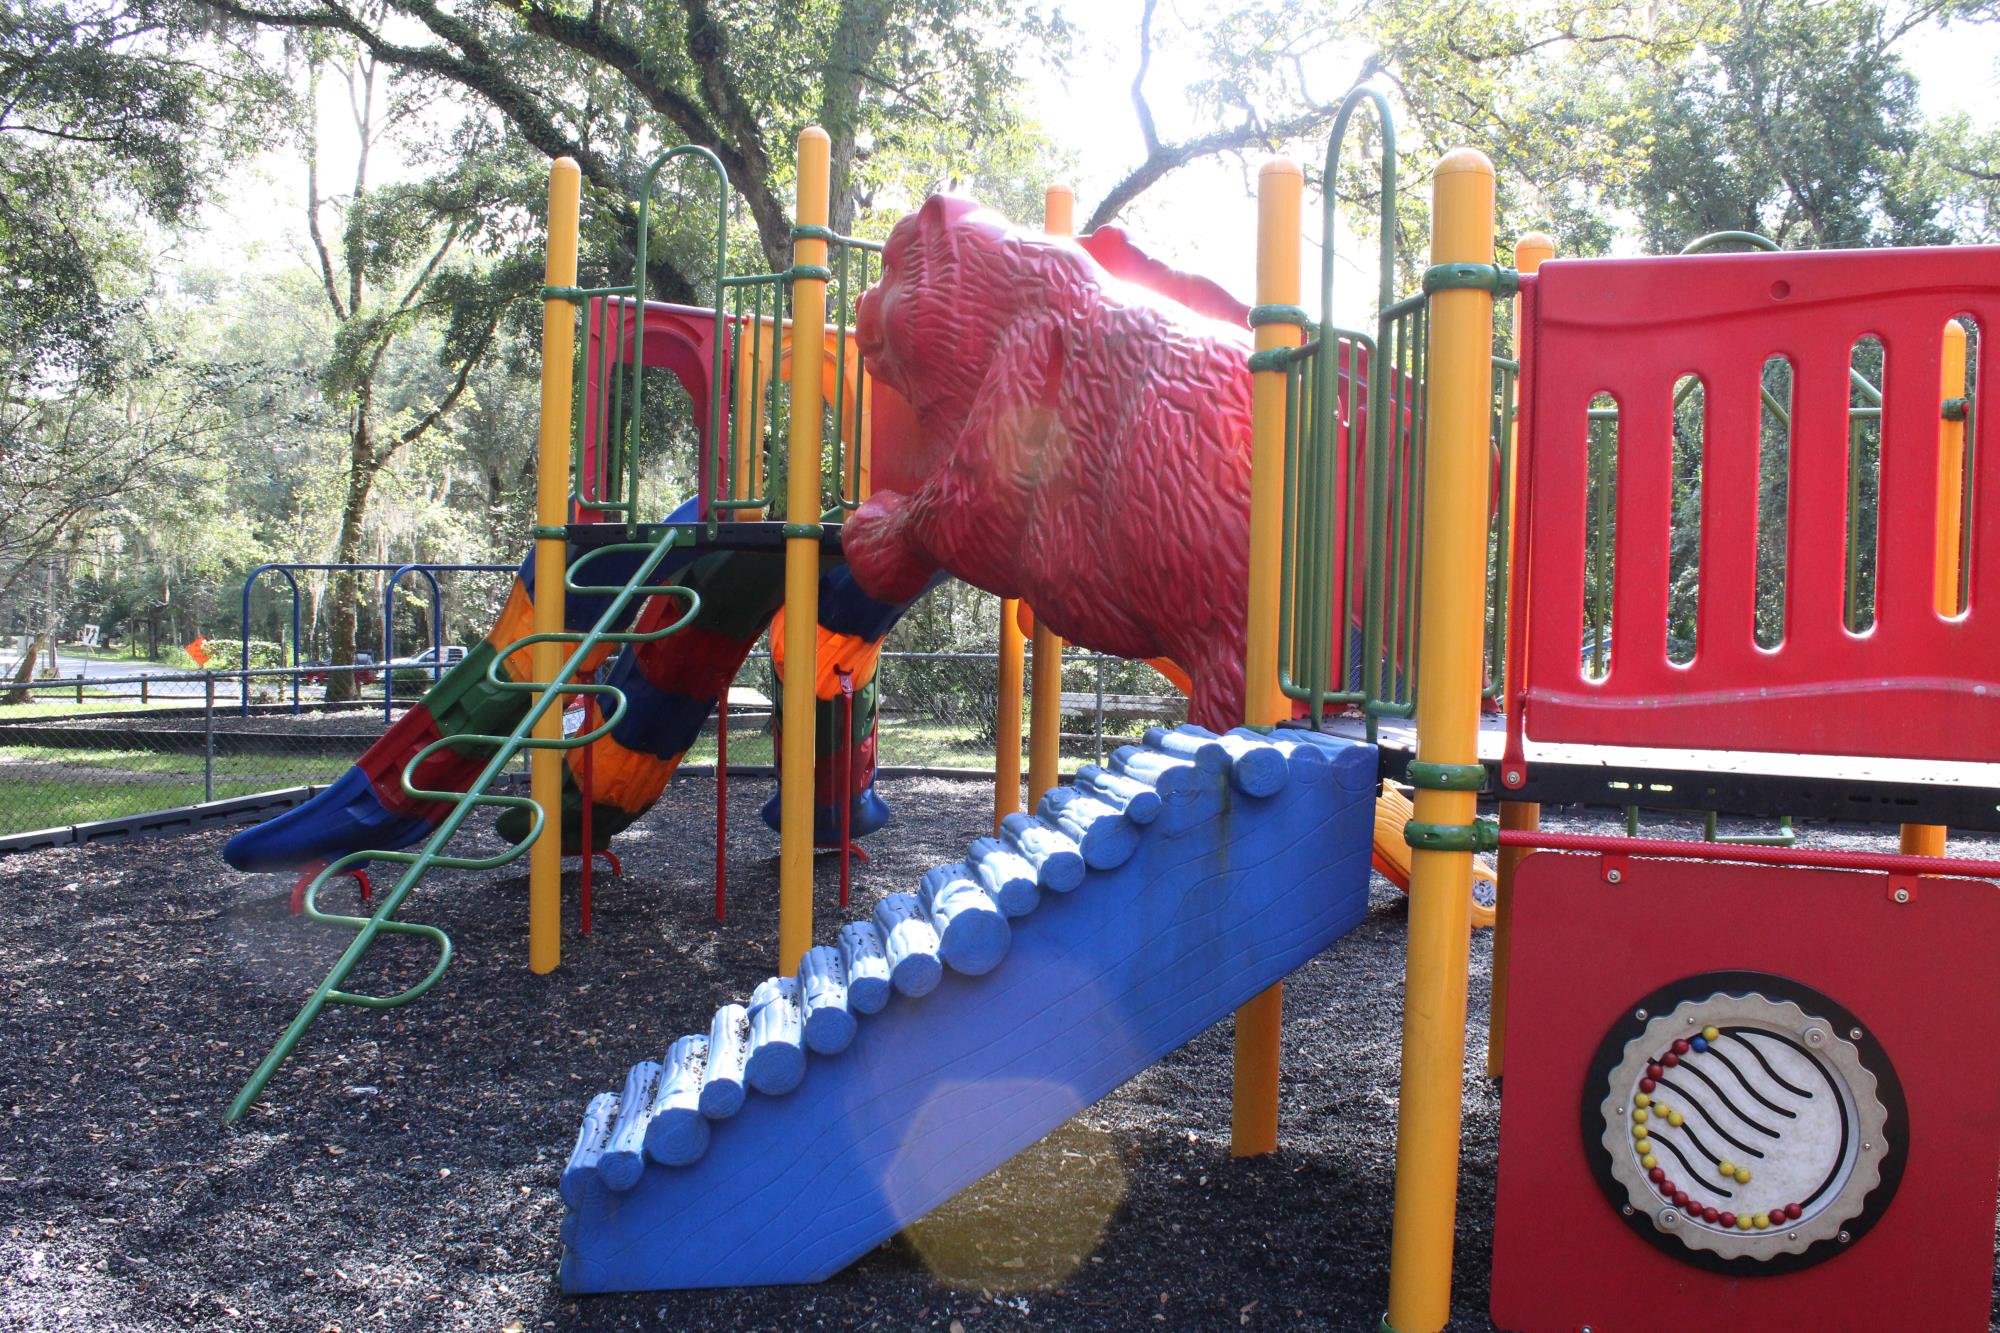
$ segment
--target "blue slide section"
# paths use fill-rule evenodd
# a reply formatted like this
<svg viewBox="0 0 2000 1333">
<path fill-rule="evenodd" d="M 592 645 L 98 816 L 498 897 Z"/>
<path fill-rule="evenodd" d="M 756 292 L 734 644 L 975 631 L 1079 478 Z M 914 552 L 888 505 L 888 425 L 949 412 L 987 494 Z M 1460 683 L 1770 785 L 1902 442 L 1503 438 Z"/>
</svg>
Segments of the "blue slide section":
<svg viewBox="0 0 2000 1333">
<path fill-rule="evenodd" d="M 1365 914 L 1378 768 L 1375 747 L 1296 732 L 1213 734 L 1190 727 L 1157 730 L 1048 795 L 1035 815 L 1010 815 L 1002 837 L 977 839 L 964 862 L 939 868 L 807 954 L 796 976 L 765 980 L 743 1005 L 724 1005 L 702 1031 L 671 1039 L 590 1104 L 563 1176 L 562 1285 L 571 1293 L 814 1282 L 826 1279 L 1278 981 L 1353 928 Z"/>
</svg>

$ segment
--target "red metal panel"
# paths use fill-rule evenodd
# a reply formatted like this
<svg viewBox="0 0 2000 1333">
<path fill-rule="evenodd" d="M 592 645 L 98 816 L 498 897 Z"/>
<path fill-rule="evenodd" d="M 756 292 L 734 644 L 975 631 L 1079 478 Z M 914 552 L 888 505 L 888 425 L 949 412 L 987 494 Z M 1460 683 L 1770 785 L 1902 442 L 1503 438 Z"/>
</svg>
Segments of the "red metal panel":
<svg viewBox="0 0 2000 1333">
<path fill-rule="evenodd" d="M 1971 544 L 1972 590 L 1967 613 L 1947 620 L 1934 612 L 1932 583 L 1940 344 L 1947 319 L 1969 313 L 1983 329 L 2000 328 L 2000 248 L 1967 248 L 1549 262 L 1525 288 L 1522 413 L 1524 560 L 1519 562 L 1511 727 L 1535 740 L 1985 761 L 2000 759 L 2000 604 L 2000 524 L 2000 362 L 1993 338 L 1982 338 Z M 1879 336 L 1887 352 L 1876 625 L 1859 634 L 1844 625 L 1849 364 L 1855 342 Z M 1670 664 L 1665 646 L 1671 488 L 1671 386 L 1684 373 L 1702 377 L 1707 397 L 1698 642 L 1691 664 Z M 1794 367 L 1784 635 L 1776 649 L 1757 648 L 1754 635 L 1758 374 L 1771 355 L 1785 355 Z M 1586 679 L 1581 659 L 1588 476 L 1588 404 L 1602 390 L 1621 404 L 1611 670 L 1603 681 Z"/>
<path fill-rule="evenodd" d="M 1907 904 L 1892 901 L 1887 875 L 1628 858 L 1616 886 L 1605 883 L 1601 857 L 1543 852 L 1527 857 L 1517 872 L 1492 1294 L 1493 1321 L 1513 1333 L 1650 1333 L 1679 1328 L 1976 1331 L 1988 1329 L 1994 1258 L 1996 1156 L 1987 1083 L 1972 1076 L 1999 1018 L 1990 959 L 2000 932 L 2000 892 L 1987 882 L 1921 878 Z M 1728 1276 L 1686 1262 L 1643 1239 L 1605 1195 L 1588 1161 L 1579 1117 L 1587 1073 L 1603 1035 L 1646 994 L 1694 974 L 1734 969 L 1774 973 L 1815 988 L 1853 1012 L 1894 1064 L 1908 1107 L 1907 1154 L 1901 1184 L 1878 1223 L 1849 1250 L 1811 1268 L 1782 1275 Z M 1667 930 L 1670 918 L 1697 928 Z"/>
</svg>

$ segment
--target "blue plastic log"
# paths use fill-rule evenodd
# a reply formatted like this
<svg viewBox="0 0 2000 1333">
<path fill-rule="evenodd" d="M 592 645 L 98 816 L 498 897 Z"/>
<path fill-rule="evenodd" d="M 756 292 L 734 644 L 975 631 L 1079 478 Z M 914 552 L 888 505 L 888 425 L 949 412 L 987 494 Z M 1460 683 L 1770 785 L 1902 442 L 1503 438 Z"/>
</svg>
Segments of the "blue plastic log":
<svg viewBox="0 0 2000 1333">
<path fill-rule="evenodd" d="M 1113 870 L 1131 857 L 1138 844 L 1139 829 L 1114 808 L 1073 788 L 1055 787 L 1045 794 L 1037 814 L 1073 839 L 1081 851 L 1085 864 L 1092 870 Z"/>
<path fill-rule="evenodd" d="M 864 1015 L 878 1013 L 886 1006 L 892 990 L 890 966 L 883 937 L 872 920 L 849 922 L 840 932 L 839 943 L 847 979 L 849 1010 Z"/>
<path fill-rule="evenodd" d="M 981 886 L 1008 917 L 1021 917 L 1034 910 L 1040 900 L 1039 878 L 1035 866 L 1000 838 L 982 837 L 972 842 L 968 862 Z"/>
<path fill-rule="evenodd" d="M 720 1008 L 713 1019 L 708 1038 L 708 1056 L 698 1100 L 700 1112 L 711 1120 L 725 1119 L 736 1114 L 743 1104 L 746 1096 L 745 1074 L 750 1028 L 748 1013 L 743 1005 L 729 1004 Z"/>
<path fill-rule="evenodd" d="M 963 863 L 933 869 L 924 875 L 917 897 L 939 936 L 941 957 L 955 972 L 976 976 L 991 971 L 1005 957 L 1012 935 L 1006 916 Z"/>
<path fill-rule="evenodd" d="M 1249 740 L 1236 731 L 1220 736 L 1189 724 L 1175 734 L 1193 742 L 1207 737 L 1227 754 L 1232 785 L 1246 794 L 1257 797 L 1269 797 L 1282 789 L 1289 776 L 1287 755 L 1251 732 Z"/>
<path fill-rule="evenodd" d="M 598 1174 L 605 1186 L 614 1191 L 626 1191 L 637 1183 L 644 1171 L 644 1146 L 651 1110 L 663 1071 L 659 1062 L 648 1060 L 634 1065 L 628 1073 L 619 1102 L 619 1108 L 598 1163 Z"/>
<path fill-rule="evenodd" d="M 804 1077 L 806 1061 L 803 1040 L 803 1021 L 798 1002 L 798 983 L 795 977 L 774 977 L 760 983 L 752 995 L 748 1008 L 750 1027 L 744 1080 L 757 1092 L 775 1096 L 793 1091 Z"/>
<path fill-rule="evenodd" d="M 1078 789 L 1118 810 L 1134 823 L 1142 826 L 1150 824 L 1158 818 L 1162 808 L 1161 797 L 1151 786 L 1094 764 L 1080 766 L 1073 783 Z"/>
<path fill-rule="evenodd" d="M 1182 833 L 1212 818 L 1220 809 L 1220 794 L 1216 780 L 1227 768 L 1227 752 L 1211 742 L 1205 742 L 1207 750 L 1222 761 L 1213 773 L 1206 771 L 1189 758 L 1178 757 L 1155 748 L 1119 747 L 1110 758 L 1113 772 L 1154 789 L 1161 799 L 1161 809 L 1157 822 L 1162 831 L 1172 834 Z"/>
<path fill-rule="evenodd" d="M 1236 728 L 1227 733 L 1228 737 L 1249 742 L 1267 744 L 1284 755 L 1287 761 L 1291 780 L 1314 785 L 1324 780 L 1331 767 L 1328 750 L 1309 738 L 1312 733 L 1289 729 L 1275 730 L 1268 735 L 1245 728 Z"/>
<path fill-rule="evenodd" d="M 802 957 L 797 983 L 806 1046 L 814 1053 L 826 1055 L 837 1054 L 850 1044 L 856 1032 L 856 1020 L 849 1010 L 846 973 L 840 949 L 832 946 L 815 946 Z"/>
<path fill-rule="evenodd" d="M 594 1190 L 601 1188 L 597 1168 L 618 1109 L 619 1098 L 616 1094 L 606 1092 L 595 1095 L 586 1109 L 574 1148 L 560 1178 L 559 1195 L 572 1210 L 581 1207 Z"/>
<path fill-rule="evenodd" d="M 901 893 L 886 896 L 877 906 L 874 923 L 884 941 L 892 982 L 896 991 L 910 997 L 924 996 L 934 990 L 942 978 L 943 966 L 939 953 L 939 937 L 913 894 Z"/>
<path fill-rule="evenodd" d="M 1058 893 L 1071 892 L 1082 882 L 1086 869 L 1080 849 L 1068 835 L 1019 811 L 1003 817 L 1002 836 L 1035 867 L 1042 888 Z"/>
<path fill-rule="evenodd" d="M 676 1040 L 666 1053 L 644 1140 L 645 1154 L 652 1160 L 667 1166 L 683 1165 L 699 1159 L 710 1141 L 709 1121 L 701 1114 L 699 1101 L 707 1059 L 708 1039 L 700 1035 L 685 1035 Z"/>
</svg>

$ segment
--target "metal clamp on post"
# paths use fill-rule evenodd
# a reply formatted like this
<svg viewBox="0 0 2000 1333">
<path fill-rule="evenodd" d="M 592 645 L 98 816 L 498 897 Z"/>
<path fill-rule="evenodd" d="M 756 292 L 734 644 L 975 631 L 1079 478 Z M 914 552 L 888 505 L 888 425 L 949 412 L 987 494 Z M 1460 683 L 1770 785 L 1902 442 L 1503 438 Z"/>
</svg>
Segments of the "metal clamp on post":
<svg viewBox="0 0 2000 1333">
<path fill-rule="evenodd" d="M 552 540 L 567 541 L 569 536 L 569 528 L 564 525 L 543 525 L 537 524 L 530 530 L 534 540 Z"/>
<path fill-rule="evenodd" d="M 1968 397 L 1952 397 L 1944 399 L 1941 405 L 1941 418 L 1946 421 L 1959 422 L 1968 420 L 1970 412 L 1970 405 Z"/>
<path fill-rule="evenodd" d="M 799 263 L 795 263 L 785 274 L 786 278 L 793 281 L 806 280 L 813 280 L 831 283 L 833 276 L 832 270 L 828 266 Z"/>
<path fill-rule="evenodd" d="M 586 290 L 575 286 L 546 285 L 541 288 L 541 299 L 545 301 L 558 300 L 579 303 L 585 298 Z"/>
<path fill-rule="evenodd" d="M 1499 829 L 1496 821 L 1476 818 L 1471 824 L 1455 825 L 1423 823 L 1413 820 L 1405 825 L 1404 836 L 1407 846 L 1417 850 L 1456 852 L 1490 852 L 1499 848 Z"/>
<path fill-rule="evenodd" d="M 1433 265 L 1424 274 L 1422 288 L 1427 296 L 1446 290 L 1473 290 L 1489 292 L 1497 298 L 1511 297 L 1519 291 L 1519 272 L 1496 265 L 1453 262 Z"/>
<path fill-rule="evenodd" d="M 1300 328 L 1302 340 L 1307 339 L 1315 327 L 1303 307 L 1291 304 L 1259 304 L 1250 311 L 1247 322 L 1253 328 L 1276 324 L 1287 324 Z M 1301 354 L 1300 347 L 1275 347 L 1252 352 L 1247 359 L 1248 370 L 1255 372 L 1284 372 Z"/>
<path fill-rule="evenodd" d="M 1484 790 L 1487 774 L 1484 764 L 1447 764 L 1413 760 L 1407 764 L 1405 778 L 1413 787 L 1431 790 L 1477 792 Z"/>
<path fill-rule="evenodd" d="M 790 232 L 791 240 L 816 240 L 831 243 L 844 239 L 836 234 L 830 227 L 816 225 L 800 224 L 792 227 Z"/>
<path fill-rule="evenodd" d="M 825 530 L 824 524 L 816 523 L 804 524 L 787 522 L 781 525 L 781 535 L 786 538 L 802 538 L 818 541 L 823 537 Z"/>
</svg>

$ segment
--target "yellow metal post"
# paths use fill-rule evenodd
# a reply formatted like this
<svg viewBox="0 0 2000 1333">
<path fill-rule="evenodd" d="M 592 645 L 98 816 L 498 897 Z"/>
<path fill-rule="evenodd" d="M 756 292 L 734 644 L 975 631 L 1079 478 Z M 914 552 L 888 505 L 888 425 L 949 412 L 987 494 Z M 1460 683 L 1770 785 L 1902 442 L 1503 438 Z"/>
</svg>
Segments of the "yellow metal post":
<svg viewBox="0 0 2000 1333">
<path fill-rule="evenodd" d="M 998 658 L 998 697 L 996 719 L 994 826 L 996 835 L 1005 816 L 1021 809 L 1021 761 L 1024 639 L 1018 623 L 1019 599 L 1003 599 L 1000 604 Z"/>
<path fill-rule="evenodd" d="M 1483 658 L 1493 294 L 1475 287 L 1446 287 L 1430 297 L 1424 506 L 1416 757 L 1430 764 L 1476 764 Z M 1471 852 L 1417 849 L 1412 854 L 1388 1324 L 1397 1333 L 1439 1333 L 1449 1317 L 1467 1002 Z M 1448 152 L 1434 171 L 1432 264 L 1490 265 L 1493 260 L 1495 179 L 1491 162 L 1475 149 Z M 1476 819 L 1476 794 L 1470 791 L 1418 788 L 1414 823 L 1448 828 L 1471 827 Z"/>
<path fill-rule="evenodd" d="M 1251 465 L 1244 718 L 1249 726 L 1274 726 L 1291 712 L 1279 680 L 1279 617 L 1286 402 L 1286 376 L 1281 370 L 1257 371 L 1253 377 Z M 1232 1115 L 1232 1155 L 1239 1157 L 1261 1155 L 1277 1148 L 1282 985 L 1274 985 L 1238 1009 L 1235 1015 Z M 1298 165 L 1283 159 L 1266 162 L 1259 171 L 1256 288 L 1257 304 L 1295 306 L 1300 300 L 1300 245 L 1303 178 Z M 1254 334 L 1257 351 L 1299 346 L 1303 331 L 1291 323 L 1260 324 Z"/>
<path fill-rule="evenodd" d="M 575 315 L 569 300 L 548 299 L 544 301 L 537 479 L 533 628 L 538 635 L 557 634 L 564 629 L 567 543 L 558 533 L 568 521 Z M 559 966 L 561 949 L 561 808 L 563 755 L 558 749 L 536 748 L 530 754 L 531 797 L 544 813 L 544 824 L 530 854 L 529 915 L 529 962 L 532 973 L 547 973 Z M 576 162 L 566 156 L 551 163 L 548 192 L 548 237 L 545 261 L 545 286 L 573 289 L 577 278 L 581 172 Z M 545 640 L 531 648 L 532 670 L 537 681 L 554 681 L 564 657 L 561 644 Z M 563 710 L 551 707 L 539 720 L 531 733 L 537 740 L 559 740 Z"/>
<path fill-rule="evenodd" d="M 1037 807 L 1043 795 L 1057 783 L 1059 764 L 1062 641 L 1038 615 L 1034 618 L 1030 718 L 1030 759 L 1028 803 L 1030 809 Z M 1074 233 L 1074 194 L 1068 185 L 1053 185 L 1045 192 L 1045 230 L 1049 235 L 1068 236 Z"/>
<path fill-rule="evenodd" d="M 801 235 L 794 240 L 795 277 L 792 284 L 793 344 L 787 472 L 784 654 L 794 677 L 784 691 L 780 810 L 780 974 L 794 974 L 813 937 L 813 812 L 816 697 L 810 665 L 816 660 L 820 558 L 819 528 L 823 442 L 824 358 L 819 351 L 824 341 L 826 279 L 804 273 L 826 271 L 828 242 Z M 802 131 L 798 143 L 796 222 L 801 227 L 826 228 L 829 210 L 829 136 L 815 125 Z"/>
<path fill-rule="evenodd" d="M 1525 854 L 1524 849 L 1504 848 L 1498 853 L 1487 1059 L 1488 1075 L 1497 1078 L 1504 1073 L 1505 1025 L 1511 958 L 1512 885 L 1515 871 Z M 1526 232 L 1515 245 L 1515 268 L 1522 274 L 1531 274 L 1554 255 L 1554 240 L 1540 232 Z M 1535 803 L 1502 801 L 1499 808 L 1502 828 L 1534 830 L 1539 828 L 1539 805 Z M 1509 516 L 1508 530 L 1510 538 L 1509 571 L 1521 552 L 1516 495 L 1519 483 L 1518 466 L 1509 466 L 1507 494 L 1502 498 Z M 1515 356 L 1519 358 L 1524 342 L 1519 297 L 1514 302 L 1513 341 Z M 1514 459 L 1518 460 L 1518 424 L 1509 423 L 1508 446 Z M 1516 607 L 1513 614 L 1522 614 L 1526 608 Z"/>
<path fill-rule="evenodd" d="M 1961 553 L 1963 513 L 1963 483 L 1966 419 L 1962 416 L 1941 418 L 1939 434 L 1939 473 L 1937 490 L 1934 600 L 1938 614 L 1955 617 L 1960 611 Z M 1967 331 L 1961 322 L 1955 319 L 1946 322 L 1943 339 L 1940 396 L 1942 400 L 1965 399 L 1967 383 Z M 1910 855 L 1942 856 L 1945 852 L 1947 832 L 1945 826 L 1904 824 L 1901 833 L 1901 851 Z"/>
</svg>

